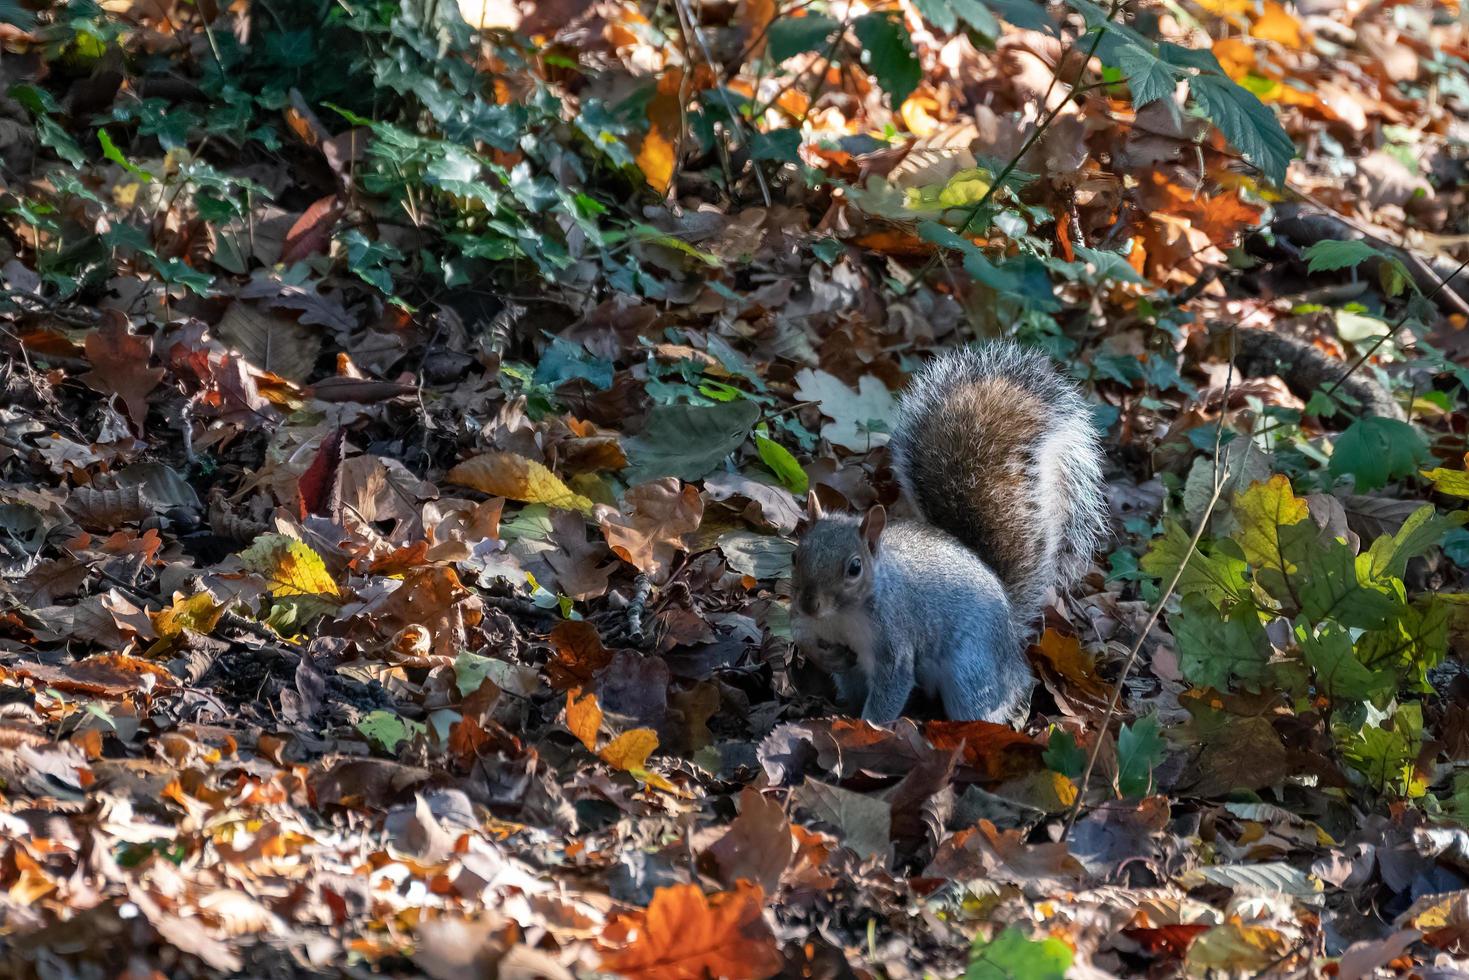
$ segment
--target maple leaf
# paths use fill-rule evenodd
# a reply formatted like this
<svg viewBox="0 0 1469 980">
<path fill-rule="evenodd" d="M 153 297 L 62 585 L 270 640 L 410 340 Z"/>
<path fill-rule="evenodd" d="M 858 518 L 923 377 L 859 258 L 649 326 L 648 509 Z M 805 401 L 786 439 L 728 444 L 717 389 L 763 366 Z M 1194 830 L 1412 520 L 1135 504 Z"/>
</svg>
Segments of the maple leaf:
<svg viewBox="0 0 1469 980">
<path fill-rule="evenodd" d="M 764 893 L 760 886 L 739 882 L 734 890 L 706 896 L 695 884 L 658 888 L 646 912 L 617 919 L 603 936 L 624 934 L 631 938 L 625 947 L 604 953 L 601 965 L 603 970 L 642 980 L 693 980 L 709 976 L 733 979 L 769 977 L 779 970 L 783 961 L 762 911 Z"/>
<path fill-rule="evenodd" d="M 131 334 L 125 317 L 116 311 L 104 310 L 102 324 L 86 336 L 85 354 L 93 369 L 80 376 L 89 386 L 106 395 L 114 395 L 121 399 L 126 413 L 139 434 L 143 433 L 147 412 L 147 395 L 157 387 L 165 375 L 165 369 L 148 367 L 153 351 L 153 339 Z"/>
</svg>

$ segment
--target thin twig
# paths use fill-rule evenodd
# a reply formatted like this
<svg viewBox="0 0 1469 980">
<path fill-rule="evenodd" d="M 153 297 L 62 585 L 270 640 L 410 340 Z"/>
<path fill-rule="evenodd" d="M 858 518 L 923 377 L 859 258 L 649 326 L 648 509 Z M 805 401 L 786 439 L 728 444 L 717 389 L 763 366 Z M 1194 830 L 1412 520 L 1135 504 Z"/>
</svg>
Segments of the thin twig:
<svg viewBox="0 0 1469 980">
<path fill-rule="evenodd" d="M 1094 85 L 1073 87 L 1067 98 L 1060 101 L 1047 114 L 993 180 L 981 198 L 969 209 L 957 230 L 957 235 L 964 236 L 968 231 L 970 226 L 1016 168 L 1029 150 L 1049 128 L 1073 96 L 1093 88 L 1115 84 L 1111 81 Z M 1112 22 L 1123 6 L 1121 0 L 1114 0 L 1105 21 L 1098 27 L 1079 70 L 1077 81 L 1081 80 L 1097 51 L 1106 32 L 1106 25 Z M 1041 103 L 1043 111 L 1059 79 L 1065 60 L 1064 50 Z M 936 252 L 910 281 L 914 284 L 921 282 L 939 261 Z"/>
<path fill-rule="evenodd" d="M 768 209 L 773 206 L 773 199 L 763 171 L 753 153 L 753 144 L 746 131 L 742 119 L 730 99 L 727 89 L 722 83 L 724 76 L 723 68 L 714 58 L 686 0 L 674 0 L 682 18 L 686 19 L 691 33 L 711 70 L 720 81 L 719 90 L 732 126 L 740 142 L 751 151 L 750 165 L 755 175 L 765 205 Z"/>
<path fill-rule="evenodd" d="M 1325 392 L 1327 396 L 1331 395 L 1378 351 L 1389 339 L 1393 338 L 1411 317 L 1412 311 L 1410 306 L 1399 319 L 1350 365 L 1346 372 L 1339 377 Z M 1445 278 L 1441 279 L 1437 286 L 1424 297 L 1425 301 L 1430 301 L 1446 288 L 1448 284 L 1469 266 L 1469 259 L 1465 259 Z"/>
<path fill-rule="evenodd" d="M 1228 479 L 1228 464 L 1222 460 L 1222 435 L 1230 390 L 1233 382 L 1234 360 L 1231 356 L 1224 392 L 1223 401 L 1215 436 L 1213 485 L 1211 496 L 1199 519 L 1184 555 L 1166 588 L 1155 602 L 1148 619 L 1129 651 L 1113 689 L 1107 708 L 1096 730 L 1096 735 L 1072 805 L 1064 822 L 1060 840 L 1065 841 L 1079 816 L 1106 734 L 1120 702 L 1122 691 L 1145 641 L 1153 629 L 1191 561 Z M 1231 346 L 1233 350 L 1235 334 L 1231 331 Z"/>
</svg>

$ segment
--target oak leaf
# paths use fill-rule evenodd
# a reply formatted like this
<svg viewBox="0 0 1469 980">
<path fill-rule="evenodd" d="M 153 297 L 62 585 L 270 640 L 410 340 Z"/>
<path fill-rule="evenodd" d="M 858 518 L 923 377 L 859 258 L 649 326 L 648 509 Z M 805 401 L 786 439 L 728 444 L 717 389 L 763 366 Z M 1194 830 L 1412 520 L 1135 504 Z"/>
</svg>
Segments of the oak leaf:
<svg viewBox="0 0 1469 980">
<path fill-rule="evenodd" d="M 609 547 L 623 560 L 658 580 L 665 574 L 676 552 L 684 549 L 683 536 L 697 530 L 702 520 L 703 504 L 696 486 L 683 484 L 676 478 L 669 477 L 632 487 L 624 496 L 624 514 L 603 514 L 602 530 Z"/>
</svg>

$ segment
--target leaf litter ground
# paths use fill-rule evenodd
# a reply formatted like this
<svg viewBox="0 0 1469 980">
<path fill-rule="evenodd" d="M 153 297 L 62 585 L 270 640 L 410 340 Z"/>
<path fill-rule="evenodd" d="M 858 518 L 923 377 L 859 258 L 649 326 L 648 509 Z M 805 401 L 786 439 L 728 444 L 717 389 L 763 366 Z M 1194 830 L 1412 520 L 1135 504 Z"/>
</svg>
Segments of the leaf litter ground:
<svg viewBox="0 0 1469 980">
<path fill-rule="evenodd" d="M 347 5 L 73 5 L 65 14 L 0 3 L 4 393 L 0 414 L 0 939 L 14 975 L 847 976 L 1461 976 L 1469 949 L 1469 682 L 1462 677 L 1466 287 L 1450 276 L 1465 241 L 1466 36 L 1452 6 L 1210 1 L 1144 9 L 925 2 L 891 8 L 547 2 L 356 11 Z M 1026 730 L 918 719 L 880 729 L 830 713 L 821 679 L 791 653 L 785 626 L 790 555 L 808 489 L 858 508 L 897 497 L 884 447 L 895 394 L 923 351 L 1007 331 L 1047 347 L 1089 386 L 1108 437 L 1114 542 L 1075 595 L 1056 598 L 1031 654 L 1040 683 Z M 1121 667 L 1179 565 L 1178 588 L 1127 677 Z M 1340 364 L 1373 355 L 1348 383 Z"/>
</svg>

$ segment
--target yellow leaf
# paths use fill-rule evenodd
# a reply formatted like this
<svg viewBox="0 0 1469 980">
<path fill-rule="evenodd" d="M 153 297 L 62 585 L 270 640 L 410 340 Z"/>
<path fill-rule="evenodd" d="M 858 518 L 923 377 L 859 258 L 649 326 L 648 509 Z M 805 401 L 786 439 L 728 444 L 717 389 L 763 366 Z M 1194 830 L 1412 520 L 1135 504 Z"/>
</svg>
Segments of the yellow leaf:
<svg viewBox="0 0 1469 980">
<path fill-rule="evenodd" d="M 583 744 L 590 751 L 595 752 L 598 733 L 603 717 L 603 713 L 594 694 L 590 693 L 578 699 L 581 688 L 573 688 L 567 694 L 566 719 L 567 727 Z"/>
<path fill-rule="evenodd" d="M 473 488 L 492 495 L 529 503 L 537 503 L 587 514 L 593 510 L 593 501 L 572 491 L 544 465 L 513 453 L 503 452 L 489 452 L 460 463 L 448 473 L 447 479 L 452 483 Z"/>
<path fill-rule="evenodd" d="M 175 593 L 170 607 L 151 615 L 156 633 L 162 639 L 180 635 L 185 629 L 206 635 L 213 630 L 223 612 L 223 607 L 217 604 L 208 592 L 200 592 L 186 599 L 179 593 Z"/>
<path fill-rule="evenodd" d="M 1309 512 L 1306 500 L 1294 496 L 1288 477 L 1278 474 L 1265 481 L 1255 483 L 1236 496 L 1233 511 L 1241 527 L 1237 540 L 1247 561 L 1258 569 L 1272 569 L 1287 575 L 1292 569 L 1282 557 L 1279 529 L 1307 519 Z"/>
<path fill-rule="evenodd" d="M 1240 15 L 1250 10 L 1253 5 L 1253 0 L 1196 0 L 1199 6 L 1208 11 L 1217 15 L 1227 17 Z"/>
<path fill-rule="evenodd" d="M 1441 467 L 1430 470 L 1420 471 L 1422 476 L 1432 482 L 1437 491 L 1446 495 L 1465 498 L 1469 498 L 1469 471 L 1447 469 Z"/>
<path fill-rule="evenodd" d="M 657 733 L 647 727 L 626 731 L 619 735 L 600 752 L 599 756 L 605 761 L 616 768 L 625 771 L 631 771 L 644 768 L 647 758 L 658 745 Z"/>
<path fill-rule="evenodd" d="M 1301 23 L 1280 5 L 1272 0 L 1265 0 L 1262 14 L 1256 18 L 1249 31 L 1250 36 L 1260 39 L 1273 41 L 1293 49 L 1303 49 L 1306 45 Z"/>
<path fill-rule="evenodd" d="M 239 556 L 247 566 L 267 579 L 272 596 L 339 596 L 339 589 L 325 567 L 324 560 L 305 543 L 279 534 L 267 534 L 259 537 L 253 545 Z"/>
</svg>

